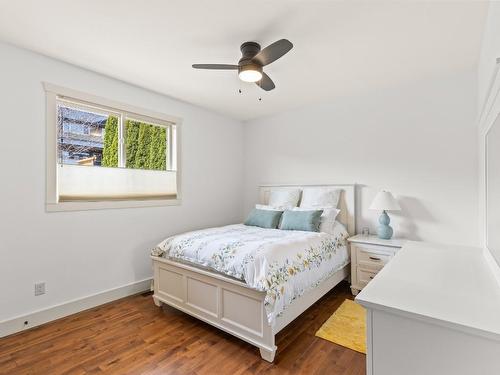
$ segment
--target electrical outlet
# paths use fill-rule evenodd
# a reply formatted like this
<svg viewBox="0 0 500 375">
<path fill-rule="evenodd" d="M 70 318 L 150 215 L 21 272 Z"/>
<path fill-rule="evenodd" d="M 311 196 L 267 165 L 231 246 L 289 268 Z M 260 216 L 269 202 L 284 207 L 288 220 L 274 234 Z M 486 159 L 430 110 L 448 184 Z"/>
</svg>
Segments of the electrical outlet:
<svg viewBox="0 0 500 375">
<path fill-rule="evenodd" d="M 35 292 L 34 290 L 35 296 L 37 296 L 45 294 L 46 291 L 45 286 L 45 282 L 41 282 L 39 283 L 35 283 Z"/>
</svg>

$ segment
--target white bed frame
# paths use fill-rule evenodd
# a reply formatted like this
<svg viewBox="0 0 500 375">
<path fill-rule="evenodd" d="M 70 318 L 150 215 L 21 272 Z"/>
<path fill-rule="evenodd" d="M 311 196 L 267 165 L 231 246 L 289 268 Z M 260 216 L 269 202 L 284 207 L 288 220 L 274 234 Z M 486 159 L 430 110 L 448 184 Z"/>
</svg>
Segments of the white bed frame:
<svg viewBox="0 0 500 375">
<path fill-rule="evenodd" d="M 245 283 L 229 277 L 193 266 L 159 257 L 152 256 L 154 272 L 154 291 L 153 298 L 156 305 L 160 306 L 164 303 L 206 322 L 258 347 L 262 358 L 271 363 L 274 359 L 277 348 L 275 344 L 275 335 L 341 281 L 349 277 L 349 265 L 345 266 L 315 288 L 294 301 L 276 320 L 274 327 L 268 323 L 264 305 L 265 292 L 258 291 L 249 287 Z M 271 190 L 311 187 L 336 187 L 342 190 L 339 205 L 341 212 L 337 218 L 346 228 L 350 235 L 355 235 L 355 184 L 348 185 L 267 185 L 259 187 L 259 201 L 262 205 L 267 203 Z"/>
</svg>

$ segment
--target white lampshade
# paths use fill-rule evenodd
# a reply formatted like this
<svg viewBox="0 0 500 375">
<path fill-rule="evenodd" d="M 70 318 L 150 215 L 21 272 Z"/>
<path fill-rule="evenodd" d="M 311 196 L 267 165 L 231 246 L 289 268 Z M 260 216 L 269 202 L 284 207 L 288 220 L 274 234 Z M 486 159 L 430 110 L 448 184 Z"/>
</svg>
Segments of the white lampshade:
<svg viewBox="0 0 500 375">
<path fill-rule="evenodd" d="M 376 196 L 371 205 L 368 209 L 383 211 L 383 210 L 388 211 L 397 211 L 401 210 L 400 205 L 391 193 L 387 191 L 380 191 Z"/>
</svg>

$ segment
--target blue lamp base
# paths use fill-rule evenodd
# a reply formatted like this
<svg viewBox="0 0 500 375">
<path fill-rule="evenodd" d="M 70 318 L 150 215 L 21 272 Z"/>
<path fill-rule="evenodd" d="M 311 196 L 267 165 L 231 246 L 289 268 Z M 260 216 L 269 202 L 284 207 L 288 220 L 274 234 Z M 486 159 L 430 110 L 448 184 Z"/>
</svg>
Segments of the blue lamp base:
<svg viewBox="0 0 500 375">
<path fill-rule="evenodd" d="M 379 225 L 377 228 L 377 232 L 378 238 L 383 239 L 391 239 L 391 238 L 393 234 L 393 230 L 391 226 L 389 225 L 390 221 L 390 219 L 388 215 L 385 210 L 384 210 L 380 216 L 379 219 Z"/>
</svg>

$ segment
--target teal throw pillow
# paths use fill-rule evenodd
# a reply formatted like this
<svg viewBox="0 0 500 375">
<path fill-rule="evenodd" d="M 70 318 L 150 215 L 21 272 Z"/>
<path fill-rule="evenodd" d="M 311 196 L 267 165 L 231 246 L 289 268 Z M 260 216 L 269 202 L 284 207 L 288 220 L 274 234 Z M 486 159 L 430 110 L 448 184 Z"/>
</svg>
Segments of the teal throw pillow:
<svg viewBox="0 0 500 375">
<path fill-rule="evenodd" d="M 283 211 L 253 209 L 245 221 L 244 224 L 248 226 L 255 226 L 259 227 L 266 228 L 276 229 L 280 220 Z"/>
<path fill-rule="evenodd" d="M 323 210 L 299 211 L 290 210 L 286 210 L 283 214 L 280 226 L 280 229 L 285 230 L 293 230 L 304 231 L 319 232 L 320 220 Z"/>
</svg>

